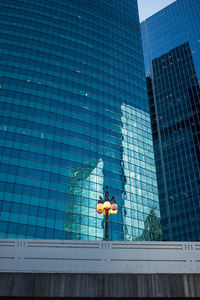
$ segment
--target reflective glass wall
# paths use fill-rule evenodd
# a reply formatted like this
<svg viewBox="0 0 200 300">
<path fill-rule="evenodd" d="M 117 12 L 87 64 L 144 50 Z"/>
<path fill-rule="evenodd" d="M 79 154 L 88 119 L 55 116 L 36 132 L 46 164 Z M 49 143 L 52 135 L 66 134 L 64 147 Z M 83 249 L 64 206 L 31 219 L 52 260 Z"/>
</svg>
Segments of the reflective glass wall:
<svg viewBox="0 0 200 300">
<path fill-rule="evenodd" d="M 103 196 L 107 184 L 111 196 L 115 196 L 119 208 L 118 214 L 110 217 L 110 239 L 117 240 L 160 239 L 161 233 L 159 219 L 160 215 L 159 211 L 157 187 L 149 111 L 148 107 L 137 5 L 137 0 L 92 0 L 34 0 L 6 1 L 0 0 L 0 20 L 1 34 L 0 38 L 2 75 L 0 87 L 1 143 L 0 188 L 1 198 L 0 237 L 102 240 L 104 236 L 104 216 L 96 214 L 96 207 L 99 196 Z"/>
<path fill-rule="evenodd" d="M 159 193 L 163 234 L 163 238 L 167 240 L 180 240 L 191 241 L 200 240 L 200 121 L 200 31 L 200 1 L 196 0 L 178 0 L 142 23 L 142 36 L 144 47 L 145 60 L 148 90 L 152 125 Z"/>
</svg>

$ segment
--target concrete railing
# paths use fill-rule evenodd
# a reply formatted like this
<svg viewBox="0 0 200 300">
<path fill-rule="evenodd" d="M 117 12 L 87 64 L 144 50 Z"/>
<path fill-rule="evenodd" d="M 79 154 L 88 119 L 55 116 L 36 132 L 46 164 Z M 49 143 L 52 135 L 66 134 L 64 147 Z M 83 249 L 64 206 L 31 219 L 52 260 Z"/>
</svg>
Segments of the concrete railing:
<svg viewBox="0 0 200 300">
<path fill-rule="evenodd" d="M 107 242 L 103 241 L 73 241 L 51 240 L 10 239 L 0 239 L 0 272 L 46 273 L 74 273 L 78 274 L 82 273 L 127 274 L 153 274 L 157 273 L 168 274 L 191 274 L 200 273 L 200 243 L 196 242 L 123 242 L 112 241 Z"/>
</svg>

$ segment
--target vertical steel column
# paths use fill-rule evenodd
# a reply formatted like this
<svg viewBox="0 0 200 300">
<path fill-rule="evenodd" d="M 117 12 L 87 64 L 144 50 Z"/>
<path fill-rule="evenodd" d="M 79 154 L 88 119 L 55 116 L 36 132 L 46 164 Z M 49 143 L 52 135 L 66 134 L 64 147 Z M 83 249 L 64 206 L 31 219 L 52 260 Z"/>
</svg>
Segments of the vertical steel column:
<svg viewBox="0 0 200 300">
<path fill-rule="evenodd" d="M 109 235 L 108 220 L 108 211 L 106 208 L 105 222 L 105 238 L 107 242 L 109 239 Z"/>
</svg>

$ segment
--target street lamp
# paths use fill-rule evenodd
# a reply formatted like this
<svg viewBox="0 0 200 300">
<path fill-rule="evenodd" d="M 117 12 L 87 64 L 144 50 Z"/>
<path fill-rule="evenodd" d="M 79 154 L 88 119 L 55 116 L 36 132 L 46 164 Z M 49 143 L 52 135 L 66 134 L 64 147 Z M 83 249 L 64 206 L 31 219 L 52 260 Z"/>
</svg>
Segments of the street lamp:
<svg viewBox="0 0 200 300">
<path fill-rule="evenodd" d="M 105 198 L 103 199 L 100 195 L 100 198 L 97 205 L 97 211 L 100 215 L 102 212 L 105 216 L 105 238 L 107 242 L 109 239 L 108 222 L 108 218 L 109 214 L 117 214 L 118 206 L 116 202 L 115 201 L 115 197 L 113 196 L 110 201 L 109 199 L 108 186 L 106 186 Z"/>
</svg>

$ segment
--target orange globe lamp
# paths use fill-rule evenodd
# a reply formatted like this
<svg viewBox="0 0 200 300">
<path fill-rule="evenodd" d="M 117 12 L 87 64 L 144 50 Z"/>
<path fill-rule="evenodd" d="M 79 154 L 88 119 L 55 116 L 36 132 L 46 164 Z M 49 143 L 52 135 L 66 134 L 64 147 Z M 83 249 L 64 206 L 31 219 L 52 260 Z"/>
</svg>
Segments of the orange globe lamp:
<svg viewBox="0 0 200 300">
<path fill-rule="evenodd" d="M 97 205 L 97 213 L 99 214 L 103 213 L 105 216 L 105 240 L 109 241 L 108 219 L 108 216 L 111 214 L 117 214 L 118 209 L 118 205 L 115 201 L 114 195 L 111 200 L 111 202 L 109 199 L 108 186 L 106 186 L 106 190 L 104 200 L 100 195 L 100 198 Z"/>
</svg>

